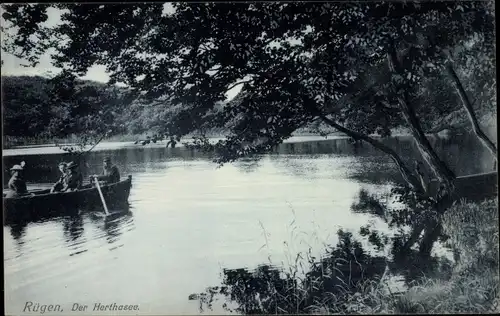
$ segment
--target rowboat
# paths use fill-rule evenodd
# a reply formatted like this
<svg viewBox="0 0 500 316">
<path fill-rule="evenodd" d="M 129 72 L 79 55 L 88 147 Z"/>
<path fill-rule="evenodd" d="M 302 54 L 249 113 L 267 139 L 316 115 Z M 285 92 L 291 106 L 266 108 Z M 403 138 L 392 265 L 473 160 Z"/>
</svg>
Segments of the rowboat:
<svg viewBox="0 0 500 316">
<path fill-rule="evenodd" d="M 455 189 L 452 198 L 454 200 L 461 200 L 474 201 L 478 202 L 490 198 L 498 197 L 498 173 L 496 172 L 491 172 L 457 177 L 455 183 Z M 430 196 L 436 196 L 439 188 L 440 183 L 436 180 L 432 180 L 429 184 L 428 189 Z"/>
<path fill-rule="evenodd" d="M 50 189 L 31 191 L 29 195 L 18 197 L 6 197 L 5 193 L 3 194 L 4 214 L 5 223 L 23 221 L 28 221 L 57 216 L 69 215 L 83 211 L 103 211 L 103 204 L 97 187 L 91 183 L 85 185 L 80 189 L 76 191 L 66 192 L 58 192 L 50 193 Z M 108 208 L 119 208 L 127 205 L 132 183 L 132 176 L 131 175 L 114 184 L 104 184 L 100 186 L 105 202 Z"/>
</svg>

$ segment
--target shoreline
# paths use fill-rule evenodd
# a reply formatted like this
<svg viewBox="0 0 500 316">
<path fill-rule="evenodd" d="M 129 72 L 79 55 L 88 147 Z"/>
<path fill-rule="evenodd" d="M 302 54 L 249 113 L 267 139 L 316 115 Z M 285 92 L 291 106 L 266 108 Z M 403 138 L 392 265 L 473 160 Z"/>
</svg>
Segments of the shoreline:
<svg viewBox="0 0 500 316">
<path fill-rule="evenodd" d="M 52 147 L 59 148 L 54 141 L 35 141 L 31 138 L 27 138 L 14 136 L 3 136 L 4 145 L 3 150 L 13 150 L 37 148 L 48 148 Z M 315 133 L 299 132 L 284 140 L 283 143 L 301 142 L 300 138 L 310 138 L 310 141 L 317 141 L 335 139 L 345 139 L 351 137 L 343 133 L 337 132 L 332 132 L 326 136 Z M 122 135 L 110 137 L 109 139 L 101 141 L 97 147 L 101 144 L 112 144 L 120 143 L 125 144 L 130 143 L 134 144 L 135 141 L 146 139 L 147 135 Z M 454 134 L 460 134 L 467 133 L 467 130 L 445 129 L 435 132 L 429 132 L 424 134 L 429 137 L 442 137 L 447 138 Z M 66 139 L 56 139 L 60 146 L 68 147 L 71 146 L 78 146 L 77 137 L 70 137 Z M 403 129 L 397 129 L 392 131 L 391 137 L 411 137 L 411 132 Z M 207 138 L 210 140 L 221 140 L 227 136 L 215 134 Z M 147 145 L 156 147 L 160 144 L 166 144 L 168 139 L 158 141 L 158 143 L 151 143 Z M 180 142 L 184 142 L 192 139 L 193 135 L 186 135 Z M 371 134 L 370 137 L 375 138 L 381 138 L 381 136 Z M 491 133 L 489 125 L 483 129 Z M 487 135 L 490 137 L 495 138 L 494 135 Z M 18 143 L 18 145 L 13 145 L 13 143 Z M 179 142 L 178 146 L 182 146 Z"/>
<path fill-rule="evenodd" d="M 25 145 L 8 148 L 3 148 L 2 157 L 12 156 L 28 155 L 51 154 L 63 154 L 65 151 L 53 143 L 48 144 L 34 145 Z M 128 148 L 159 148 L 172 149 L 166 147 L 166 141 L 160 141 L 156 143 L 151 143 L 144 146 L 140 144 L 136 144 L 132 141 L 116 141 L 108 140 L 101 142 L 94 147 L 92 151 L 112 150 Z M 283 144 L 313 142 L 318 142 L 336 140 L 349 139 L 349 136 L 341 135 L 320 136 L 318 135 L 307 135 L 302 136 L 293 136 L 283 141 Z M 176 148 L 181 148 L 186 147 L 181 143 L 191 139 L 182 139 L 176 146 Z M 212 137 L 214 138 L 209 138 L 211 142 L 216 142 L 225 138 L 220 137 Z M 390 137 L 408 137 L 411 135 L 403 134 L 396 134 Z M 59 144 L 65 147 L 75 146 L 75 143 L 68 143 L 66 144 Z M 93 146 L 89 145 L 84 148 L 87 150 Z M 373 135 L 374 138 L 380 138 L 380 136 Z"/>
<path fill-rule="evenodd" d="M 337 139 L 348 139 L 352 137 L 342 133 L 334 133 L 326 136 L 324 136 L 317 134 L 303 134 L 293 135 L 287 139 L 284 140 L 283 143 L 288 143 L 308 141 L 317 141 Z M 36 144 L 30 144 L 16 145 L 7 147 L 3 147 L 3 150 L 12 150 L 34 148 L 58 147 L 60 146 L 67 147 L 74 146 L 78 146 L 78 143 L 67 140 L 67 141 L 59 143 L 59 146 L 55 142 L 51 142 Z M 118 144 L 116 143 L 139 145 L 141 144 L 134 144 L 135 140 L 122 139 L 122 140 L 110 138 L 102 141 L 96 147 L 102 144 Z M 411 136 L 409 133 L 394 133 L 389 137 L 404 137 Z M 147 145 L 157 147 L 158 145 L 165 144 L 169 140 L 161 140 L 156 143 L 151 143 Z M 225 136 L 212 136 L 207 139 L 217 141 L 225 138 Z M 179 142 L 177 146 L 182 146 L 181 143 L 193 139 L 190 137 L 186 137 Z M 370 137 L 376 138 L 380 138 L 380 135 L 370 135 Z M 431 136 L 435 134 L 427 134 Z"/>
</svg>

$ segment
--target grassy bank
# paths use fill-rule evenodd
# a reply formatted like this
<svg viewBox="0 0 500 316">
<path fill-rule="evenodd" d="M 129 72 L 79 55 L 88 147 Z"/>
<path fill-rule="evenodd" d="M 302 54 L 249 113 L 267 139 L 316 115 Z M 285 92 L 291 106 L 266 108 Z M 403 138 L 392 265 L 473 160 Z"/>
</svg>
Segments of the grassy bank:
<svg viewBox="0 0 500 316">
<path fill-rule="evenodd" d="M 447 242 L 456 254 L 450 278 L 445 280 L 434 277 L 424 277 L 402 293 L 395 295 L 386 290 L 383 283 L 375 284 L 359 294 L 353 293 L 351 298 L 359 298 L 354 300 L 357 309 L 363 313 L 482 313 L 500 311 L 499 307 L 499 244 L 498 205 L 497 200 L 489 200 L 482 203 L 460 203 L 454 206 L 445 216 L 443 223 L 444 231 L 450 238 Z"/>
</svg>

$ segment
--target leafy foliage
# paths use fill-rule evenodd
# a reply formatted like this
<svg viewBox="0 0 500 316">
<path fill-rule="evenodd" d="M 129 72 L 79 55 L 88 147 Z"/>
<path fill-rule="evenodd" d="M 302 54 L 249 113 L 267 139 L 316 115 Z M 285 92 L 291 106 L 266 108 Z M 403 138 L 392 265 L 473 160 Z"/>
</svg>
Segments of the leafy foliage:
<svg viewBox="0 0 500 316">
<path fill-rule="evenodd" d="M 48 139 L 55 138 L 63 138 L 73 134 L 80 138 L 79 145 L 93 144 L 104 135 L 107 136 L 125 131 L 125 125 L 123 119 L 123 107 L 121 101 L 126 98 L 126 93 L 115 88 L 107 88 L 106 85 L 93 82 L 75 81 L 73 77 L 63 74 L 50 79 L 39 77 L 2 77 L 2 87 L 4 94 L 4 131 L 5 135 L 31 137 L 37 136 Z"/>
<path fill-rule="evenodd" d="M 41 25 L 48 17 L 44 14 L 47 5 L 23 5 L 7 6 L 4 19 L 19 27 L 8 50 L 33 61 L 50 46 L 55 48 L 54 63 L 75 75 L 83 75 L 89 67 L 96 64 L 105 65 L 111 76 L 111 83 L 124 82 L 141 102 L 155 99 L 156 109 L 148 108 L 154 119 L 146 125 L 157 127 L 167 134 L 181 136 L 194 131 L 205 131 L 211 128 L 230 129 L 230 137 L 213 146 L 203 141 L 196 146 L 218 151 L 221 162 L 230 161 L 243 156 L 268 150 L 291 135 L 293 131 L 318 119 L 319 114 L 331 116 L 335 121 L 363 134 L 389 135 L 391 128 L 402 125 L 398 107 L 394 106 L 399 92 L 404 91 L 416 100 L 419 88 L 429 79 L 438 80 L 448 48 L 465 47 L 465 41 L 478 34 L 484 38 L 485 56 L 492 60 L 491 49 L 494 45 L 492 7 L 485 1 L 470 2 L 437 2 L 279 3 L 172 3 L 173 12 L 165 13 L 162 4 L 53 4 L 57 8 L 63 10 L 62 23 L 50 28 Z M 395 47 L 404 71 L 394 77 L 388 72 L 385 60 L 387 52 Z M 236 102 L 225 102 L 226 92 L 235 85 L 244 85 Z M 391 84 L 396 84 L 397 90 L 391 90 Z"/>
<path fill-rule="evenodd" d="M 4 133 L 8 135 L 27 136 L 35 136 L 45 129 L 51 120 L 50 105 L 49 107 L 50 99 L 46 87 L 46 79 L 39 77 L 2 77 L 3 109 L 3 127 Z"/>
</svg>

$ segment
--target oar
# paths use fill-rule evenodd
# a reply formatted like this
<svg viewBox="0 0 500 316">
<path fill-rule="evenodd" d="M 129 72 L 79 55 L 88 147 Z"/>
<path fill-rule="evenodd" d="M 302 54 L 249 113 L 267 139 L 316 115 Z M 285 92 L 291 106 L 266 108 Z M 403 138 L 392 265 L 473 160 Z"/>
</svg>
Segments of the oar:
<svg viewBox="0 0 500 316">
<path fill-rule="evenodd" d="M 102 203 L 103 204 L 106 215 L 108 215 L 110 214 L 107 207 L 104 197 L 101 190 L 99 182 L 97 178 L 93 178 L 95 179 L 95 183 L 99 193 Z"/>
</svg>

